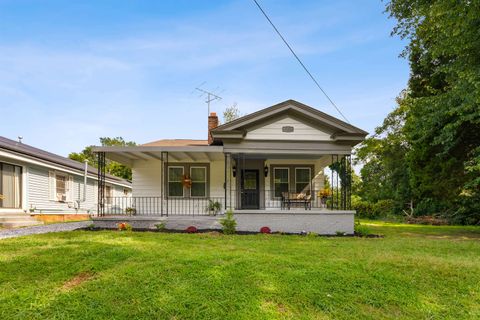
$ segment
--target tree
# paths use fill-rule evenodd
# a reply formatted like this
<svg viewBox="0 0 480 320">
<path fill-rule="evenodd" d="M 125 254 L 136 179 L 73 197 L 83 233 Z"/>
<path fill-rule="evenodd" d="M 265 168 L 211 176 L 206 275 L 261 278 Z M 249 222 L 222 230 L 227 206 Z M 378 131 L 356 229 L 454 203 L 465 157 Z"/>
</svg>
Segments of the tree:
<svg viewBox="0 0 480 320">
<path fill-rule="evenodd" d="M 130 168 L 117 162 L 106 159 L 106 172 L 115 176 L 120 177 L 124 179 L 131 180 L 132 178 L 132 173 Z M 69 154 L 69 158 L 83 163 L 85 159 L 88 160 L 90 166 L 98 167 L 98 163 L 96 154 L 92 150 L 93 146 L 87 146 L 79 153 L 73 152 Z M 136 143 L 131 141 L 126 141 L 121 137 L 110 138 L 108 137 L 102 137 L 98 140 L 100 140 L 101 146 L 136 146 Z"/>
<path fill-rule="evenodd" d="M 361 181 L 357 189 L 352 191 L 366 201 L 373 203 L 383 200 L 390 200 L 394 201 L 395 207 L 395 212 L 401 213 L 405 203 L 411 200 L 411 191 L 409 183 L 409 171 L 406 161 L 406 155 L 410 147 L 403 131 L 406 114 L 406 108 L 403 104 L 405 93 L 403 92 L 397 99 L 398 107 L 386 117 L 382 125 L 376 128 L 374 135 L 366 139 L 356 150 L 356 162 L 363 165 L 360 171 Z"/>
<path fill-rule="evenodd" d="M 480 158 L 480 35 L 478 31 L 480 27 L 480 2 L 467 0 L 452 1 L 446 0 L 392 0 L 386 6 L 387 12 L 398 21 L 392 33 L 407 40 L 408 44 L 402 55 L 409 59 L 411 74 L 405 96 L 402 102 L 405 112 L 405 121 L 402 132 L 409 147 L 405 155 L 405 162 L 409 175 L 409 187 L 413 195 L 419 202 L 416 208 L 418 213 L 427 214 L 442 212 L 448 217 L 462 223 L 480 223 L 480 182 L 478 178 Z"/>
<path fill-rule="evenodd" d="M 232 106 L 226 108 L 223 113 L 224 122 L 227 123 L 232 121 L 236 119 L 241 117 L 241 115 L 240 111 L 237 106 L 237 105 L 236 101 Z"/>
</svg>

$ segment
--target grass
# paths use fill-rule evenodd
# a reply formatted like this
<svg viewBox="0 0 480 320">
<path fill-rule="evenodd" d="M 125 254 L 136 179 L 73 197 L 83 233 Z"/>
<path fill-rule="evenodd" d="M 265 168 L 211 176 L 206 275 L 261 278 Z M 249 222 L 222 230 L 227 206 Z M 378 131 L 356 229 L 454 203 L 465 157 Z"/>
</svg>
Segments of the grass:
<svg viewBox="0 0 480 320">
<path fill-rule="evenodd" d="M 228 236 L 216 234 L 173 234 L 105 231 L 95 232 L 83 231 L 38 235 L 0 241 L 0 319 L 21 319 L 70 318 L 93 319 L 101 318 L 132 319 L 146 318 L 167 319 L 348 319 L 356 318 L 377 319 L 480 319 L 480 228 L 419 226 L 363 221 L 375 233 L 385 234 L 385 238 L 372 239 L 345 237 L 336 238 L 268 235 Z"/>
</svg>

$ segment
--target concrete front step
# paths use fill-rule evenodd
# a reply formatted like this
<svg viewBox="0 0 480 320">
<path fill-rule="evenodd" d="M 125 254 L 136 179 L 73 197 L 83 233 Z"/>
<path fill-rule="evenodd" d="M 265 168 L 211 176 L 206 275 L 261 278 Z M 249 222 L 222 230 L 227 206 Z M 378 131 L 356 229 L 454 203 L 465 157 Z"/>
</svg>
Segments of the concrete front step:
<svg viewBox="0 0 480 320">
<path fill-rule="evenodd" d="M 39 225 L 43 224 L 43 222 L 39 221 L 27 214 L 23 213 L 1 213 L 0 216 L 0 224 L 2 227 L 9 228 L 28 226 Z"/>
</svg>

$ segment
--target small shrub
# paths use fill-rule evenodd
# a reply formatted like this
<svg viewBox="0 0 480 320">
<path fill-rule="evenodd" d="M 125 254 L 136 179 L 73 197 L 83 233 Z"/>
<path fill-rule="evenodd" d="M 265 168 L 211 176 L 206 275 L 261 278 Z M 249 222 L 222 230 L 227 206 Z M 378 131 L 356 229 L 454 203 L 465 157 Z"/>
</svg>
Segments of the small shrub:
<svg viewBox="0 0 480 320">
<path fill-rule="evenodd" d="M 360 222 L 357 222 L 354 227 L 354 231 L 356 235 L 363 237 L 365 237 L 371 234 L 371 230 L 365 225 L 360 224 Z"/>
<path fill-rule="evenodd" d="M 228 210 L 226 213 L 225 218 L 224 218 L 220 220 L 220 224 L 222 225 L 222 229 L 224 234 L 234 234 L 236 231 L 236 227 L 237 223 L 235 219 L 233 217 L 233 212 L 232 210 Z"/>
<path fill-rule="evenodd" d="M 354 195 L 352 198 L 352 208 L 357 211 L 357 216 L 363 218 L 373 219 L 382 218 L 392 214 L 395 209 L 395 203 L 393 200 L 389 199 L 380 200 L 374 203 L 367 201 L 362 200 L 360 197 Z"/>
<path fill-rule="evenodd" d="M 307 237 L 316 237 L 319 235 L 317 233 L 313 232 L 308 232 L 307 235 Z"/>
<path fill-rule="evenodd" d="M 123 222 L 118 224 L 118 230 L 121 231 L 132 231 L 132 227 L 129 223 Z"/>
<path fill-rule="evenodd" d="M 269 227 L 265 226 L 261 228 L 260 227 L 260 232 L 264 234 L 269 234 L 271 233 L 271 229 Z"/>
<path fill-rule="evenodd" d="M 188 233 L 197 233 L 198 231 L 198 229 L 194 226 L 190 226 L 184 230 Z"/>
<path fill-rule="evenodd" d="M 336 236 L 345 236 L 345 232 L 341 231 L 337 231 L 335 232 Z"/>
<path fill-rule="evenodd" d="M 94 223 L 92 223 L 87 226 L 86 227 L 87 230 L 94 230 L 95 228 L 95 227 Z"/>
<path fill-rule="evenodd" d="M 159 231 L 164 231 L 166 228 L 166 223 L 164 222 L 160 222 L 162 223 L 155 224 L 156 229 Z"/>
</svg>

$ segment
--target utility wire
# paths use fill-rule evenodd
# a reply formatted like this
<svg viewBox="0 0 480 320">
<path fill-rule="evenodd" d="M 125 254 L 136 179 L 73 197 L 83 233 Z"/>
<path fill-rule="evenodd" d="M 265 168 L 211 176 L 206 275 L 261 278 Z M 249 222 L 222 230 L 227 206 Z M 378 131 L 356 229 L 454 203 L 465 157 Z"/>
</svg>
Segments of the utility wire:
<svg viewBox="0 0 480 320">
<path fill-rule="evenodd" d="M 258 8 L 263 14 L 268 21 L 285 44 L 296 59 L 316 85 L 334 107 L 345 120 L 346 122 L 350 123 L 343 113 L 341 111 L 320 85 L 298 56 L 283 36 L 260 5 L 257 1 L 258 0 L 253 0 Z"/>
</svg>

